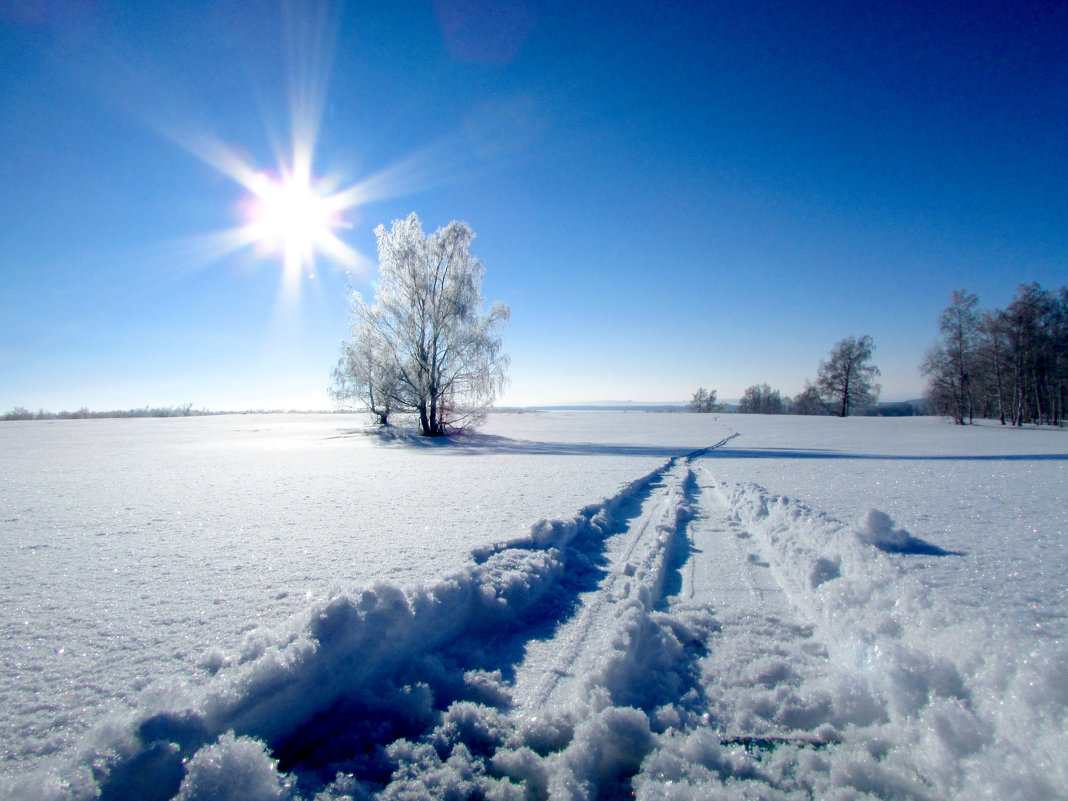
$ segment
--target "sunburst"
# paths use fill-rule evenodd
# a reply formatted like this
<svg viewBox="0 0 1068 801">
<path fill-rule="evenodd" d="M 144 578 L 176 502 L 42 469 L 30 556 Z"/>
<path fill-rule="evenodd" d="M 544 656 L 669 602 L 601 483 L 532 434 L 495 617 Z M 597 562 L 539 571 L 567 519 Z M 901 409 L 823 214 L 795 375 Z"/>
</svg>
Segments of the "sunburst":
<svg viewBox="0 0 1068 801">
<path fill-rule="evenodd" d="M 335 230 L 343 224 L 339 211 L 332 208 L 328 196 L 323 195 L 307 174 L 286 174 L 274 179 L 260 172 L 251 183 L 251 202 L 246 206 L 249 218 L 247 234 L 252 241 L 263 246 L 269 251 L 282 254 L 285 272 L 289 276 L 304 270 L 312 274 L 315 257 L 319 253 L 344 251 L 347 246 L 337 237 Z"/>
</svg>

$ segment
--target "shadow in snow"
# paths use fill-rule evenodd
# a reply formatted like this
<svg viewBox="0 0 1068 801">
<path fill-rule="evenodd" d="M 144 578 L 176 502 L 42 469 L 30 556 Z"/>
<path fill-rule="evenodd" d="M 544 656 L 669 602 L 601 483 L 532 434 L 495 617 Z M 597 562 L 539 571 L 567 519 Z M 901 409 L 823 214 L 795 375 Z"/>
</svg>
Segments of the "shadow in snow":
<svg viewBox="0 0 1068 801">
<path fill-rule="evenodd" d="M 672 458 L 694 455 L 709 450 L 705 447 L 695 450 L 694 446 L 682 446 L 642 445 L 619 443 L 573 442 L 545 442 L 515 439 L 503 436 L 474 433 L 462 434 L 445 437 L 423 437 L 417 434 L 400 430 L 362 429 L 347 429 L 328 439 L 363 436 L 373 439 L 386 447 L 431 449 L 437 451 L 446 451 L 466 455 L 564 455 L 593 456 L 597 455 Z"/>
<path fill-rule="evenodd" d="M 679 519 L 679 529 L 670 542 L 666 558 L 666 570 L 660 599 L 656 606 L 656 611 L 665 611 L 669 608 L 671 600 L 677 597 L 682 591 L 684 584 L 683 570 L 690 561 L 692 554 L 702 552 L 693 545 L 690 529 L 690 524 L 694 518 L 691 510 Z M 683 486 L 683 491 L 686 502 L 692 508 L 698 495 L 698 487 L 695 473 L 690 470 Z"/>
<path fill-rule="evenodd" d="M 852 453 L 825 449 L 801 449 L 767 448 L 735 449 L 720 448 L 714 451 L 714 456 L 730 458 L 836 459 L 880 460 L 903 461 L 1068 461 L 1068 454 L 972 454 L 950 455 L 904 455 Z"/>
<path fill-rule="evenodd" d="M 967 556 L 967 552 L 947 550 L 921 539 L 910 535 L 903 543 L 875 543 L 874 547 L 884 552 L 905 555 L 954 556 Z"/>
<path fill-rule="evenodd" d="M 801 449 L 779 448 L 724 448 L 724 444 L 734 438 L 737 433 L 712 446 L 698 449 L 685 446 L 644 445 L 621 443 L 573 442 L 549 442 L 515 439 L 503 436 L 478 433 L 459 434 L 446 437 L 423 437 L 410 430 L 388 427 L 377 429 L 343 429 L 328 439 L 362 436 L 371 438 L 388 447 L 414 447 L 475 455 L 568 455 L 589 456 L 602 455 L 670 458 L 684 456 L 702 456 L 713 452 L 716 457 L 747 459 L 777 458 L 784 459 L 842 459 L 912 461 L 1068 461 L 1068 453 L 1024 454 L 979 454 L 931 455 L 854 453 L 820 448 Z"/>
</svg>

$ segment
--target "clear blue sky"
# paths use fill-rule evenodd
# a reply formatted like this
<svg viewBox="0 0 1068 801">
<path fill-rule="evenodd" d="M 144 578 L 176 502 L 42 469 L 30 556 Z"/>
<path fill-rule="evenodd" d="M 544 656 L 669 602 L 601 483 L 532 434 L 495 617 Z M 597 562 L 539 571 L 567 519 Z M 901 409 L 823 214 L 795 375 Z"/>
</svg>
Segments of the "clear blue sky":
<svg viewBox="0 0 1068 801">
<path fill-rule="evenodd" d="M 873 335 L 887 400 L 917 397 L 923 387 L 917 367 L 952 289 L 968 288 L 987 306 L 1005 307 L 1021 281 L 1055 288 L 1068 281 L 1068 3 L 652 3 L 456 0 L 275 5 L 251 0 L 169 3 L 108 0 L 0 0 L 0 408 L 104 409 L 185 403 L 211 408 L 329 408 L 326 389 L 346 328 L 347 289 L 373 291 L 375 226 L 417 211 L 428 231 L 457 218 L 471 223 L 486 270 L 484 295 L 511 305 L 509 403 L 686 400 L 700 384 L 736 399 L 748 385 L 764 381 L 794 395 L 839 338 Z M 270 173 L 291 160 L 293 138 L 308 143 L 316 133 L 312 171 L 323 194 L 356 187 L 337 234 L 351 250 L 345 260 L 322 255 L 298 276 L 263 246 L 232 247 L 250 197 L 233 166 Z"/>
</svg>

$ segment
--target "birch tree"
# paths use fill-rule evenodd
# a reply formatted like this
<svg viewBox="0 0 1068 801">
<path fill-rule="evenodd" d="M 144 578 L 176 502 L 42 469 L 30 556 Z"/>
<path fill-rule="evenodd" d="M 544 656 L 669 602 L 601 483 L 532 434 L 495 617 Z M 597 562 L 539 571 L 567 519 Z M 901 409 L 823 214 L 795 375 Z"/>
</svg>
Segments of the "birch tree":
<svg viewBox="0 0 1068 801">
<path fill-rule="evenodd" d="M 717 390 L 707 390 L 701 386 L 694 394 L 687 406 L 688 410 L 692 412 L 703 413 L 710 413 L 718 410 L 717 397 Z"/>
<path fill-rule="evenodd" d="M 978 386 L 978 352 L 980 323 L 977 311 L 978 297 L 964 290 L 952 291 L 949 305 L 938 318 L 942 341 L 927 352 L 921 369 L 928 377 L 927 396 L 933 411 L 950 413 L 957 424 L 962 425 L 974 417 L 975 397 Z"/>
<path fill-rule="evenodd" d="M 1027 423 L 1061 425 L 1068 409 L 1068 286 L 1052 293 L 1036 283 L 1021 284 L 1008 308 L 975 311 L 977 296 L 962 291 L 953 293 L 950 305 L 938 319 L 942 341 L 927 352 L 920 370 L 929 377 L 926 393 L 933 412 L 952 416 L 958 424 L 974 416 L 997 419 L 1003 424 L 1023 425 Z"/>
<path fill-rule="evenodd" d="M 342 354 L 334 373 L 333 395 L 339 403 L 364 406 L 379 423 L 386 423 L 393 413 L 414 417 L 423 436 L 435 437 L 477 426 L 505 384 L 508 358 L 502 351 L 502 332 L 509 319 L 509 307 L 495 302 L 485 313 L 481 287 L 484 266 L 469 250 L 474 234 L 466 223 L 456 221 L 425 236 L 419 219 L 414 212 L 405 220 L 394 220 L 390 229 L 375 228 L 381 273 L 370 305 L 355 291 L 349 300 L 353 338 L 342 345 Z"/>
<path fill-rule="evenodd" d="M 870 362 L 874 348 L 872 338 L 866 335 L 859 338 L 849 337 L 838 342 L 832 350 L 829 360 L 819 362 L 816 388 L 822 401 L 838 416 L 847 417 L 851 412 L 875 403 L 881 388 L 873 379 L 880 374 L 879 369 Z"/>
</svg>

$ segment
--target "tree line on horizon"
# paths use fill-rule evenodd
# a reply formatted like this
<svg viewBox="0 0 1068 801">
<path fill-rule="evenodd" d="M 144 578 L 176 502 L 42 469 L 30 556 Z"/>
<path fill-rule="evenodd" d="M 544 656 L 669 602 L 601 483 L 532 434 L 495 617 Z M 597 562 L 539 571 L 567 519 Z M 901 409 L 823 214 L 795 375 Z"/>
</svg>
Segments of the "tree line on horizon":
<svg viewBox="0 0 1068 801">
<path fill-rule="evenodd" d="M 819 362 L 815 384 L 807 380 L 803 390 L 793 398 L 783 397 L 779 390 L 771 388 L 767 383 L 752 385 L 745 390 L 737 408 L 738 413 L 767 414 L 832 415 L 843 417 L 860 412 L 867 412 L 875 407 L 881 387 L 874 380 L 881 373 L 871 360 L 875 347 L 872 337 L 865 335 L 858 338 L 851 336 L 836 343 L 827 360 Z M 701 387 L 694 395 L 687 408 L 693 412 L 709 412 L 722 410 L 722 406 L 716 403 L 716 390 L 707 390 Z"/>
<path fill-rule="evenodd" d="M 840 340 L 832 350 L 828 360 L 820 362 L 815 385 L 807 381 L 801 393 L 790 399 L 766 383 L 748 386 L 737 406 L 738 413 L 771 414 L 832 414 L 843 417 L 854 413 L 894 415 L 930 414 L 947 416 L 960 425 L 979 419 L 998 419 L 1002 425 L 1062 425 L 1068 413 L 1068 286 L 1052 292 L 1034 282 L 1020 285 L 1007 309 L 978 309 L 978 296 L 963 289 L 952 292 L 949 305 L 938 317 L 940 340 L 927 351 L 918 369 L 927 378 L 922 407 L 909 403 L 876 405 L 880 388 L 873 380 L 880 372 L 871 362 L 874 345 L 870 336 Z M 700 388 L 688 406 L 689 411 L 704 412 L 723 410 L 716 402 L 716 391 Z"/>
<path fill-rule="evenodd" d="M 21 420 L 56 420 L 122 418 L 160 418 L 213 415 L 217 413 L 202 409 L 193 409 L 192 402 L 177 406 L 136 408 L 124 410 L 92 411 L 85 407 L 72 411 L 51 412 L 41 409 L 35 413 L 23 407 L 16 407 L 12 410 L 0 415 L 0 420 L 6 421 Z"/>
</svg>

